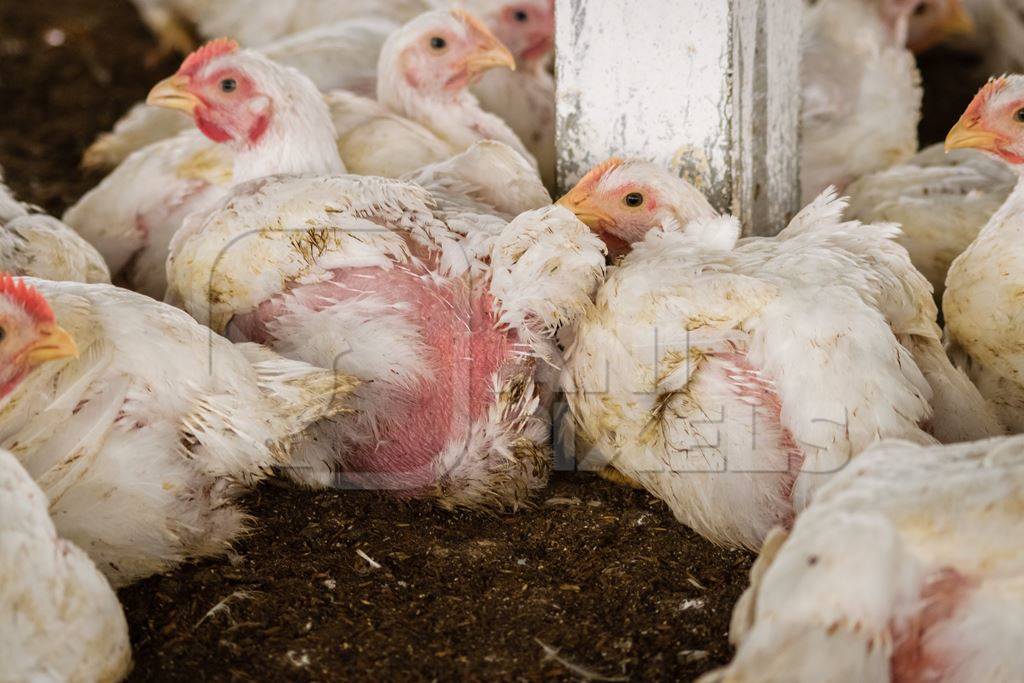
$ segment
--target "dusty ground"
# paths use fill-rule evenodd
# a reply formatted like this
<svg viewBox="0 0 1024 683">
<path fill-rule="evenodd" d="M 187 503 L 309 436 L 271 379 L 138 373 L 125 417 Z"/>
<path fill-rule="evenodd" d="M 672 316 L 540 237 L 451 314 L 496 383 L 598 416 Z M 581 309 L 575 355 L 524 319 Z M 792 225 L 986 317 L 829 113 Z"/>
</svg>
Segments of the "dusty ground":
<svg viewBox="0 0 1024 683">
<path fill-rule="evenodd" d="M 494 679 L 572 679 L 576 665 L 609 679 L 689 679 L 729 658 L 726 635 L 731 606 L 745 585 L 750 558 L 746 553 L 717 550 L 674 522 L 664 506 L 641 493 L 609 485 L 589 475 L 561 473 L 533 510 L 502 517 L 442 513 L 425 504 L 402 504 L 371 493 L 306 493 L 268 486 L 252 496 L 253 530 L 229 559 L 190 566 L 165 577 L 153 578 L 122 592 L 135 648 L 135 680 L 205 680 Z M 143 67 L 151 42 L 126 0 L 47 0 L 43 2 L 5 2 L 0 5 L 0 163 L 20 195 L 58 214 L 96 181 L 76 169 L 82 149 L 158 79 L 174 69 L 173 60 L 148 68 Z"/>
</svg>

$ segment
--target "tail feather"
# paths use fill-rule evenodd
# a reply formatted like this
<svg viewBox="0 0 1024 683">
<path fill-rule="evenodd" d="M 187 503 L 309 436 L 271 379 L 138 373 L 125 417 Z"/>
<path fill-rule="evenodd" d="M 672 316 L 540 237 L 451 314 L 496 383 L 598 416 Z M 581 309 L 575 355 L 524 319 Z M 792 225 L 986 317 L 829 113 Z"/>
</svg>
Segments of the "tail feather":
<svg viewBox="0 0 1024 683">
<path fill-rule="evenodd" d="M 289 464 L 292 447 L 314 423 L 346 411 L 344 397 L 353 391 L 357 382 L 351 377 L 301 362 L 287 359 L 260 345 L 248 343 L 235 345 L 249 361 L 256 373 L 260 399 L 256 405 L 247 404 L 238 393 L 203 394 L 197 398 L 195 410 L 183 420 L 180 441 L 183 456 L 192 460 L 208 475 L 230 478 L 249 486 L 272 470 Z"/>
<path fill-rule="evenodd" d="M 84 169 L 108 171 L 116 167 L 134 152 L 157 142 L 174 136 L 192 127 L 191 119 L 177 111 L 153 107 L 139 102 L 116 122 L 112 130 L 101 134 L 85 151 L 81 164 Z"/>
<path fill-rule="evenodd" d="M 85 170 L 107 171 L 116 167 L 134 150 L 123 142 L 117 135 L 112 133 L 102 133 L 84 152 L 80 166 Z"/>
<path fill-rule="evenodd" d="M 796 215 L 785 229 L 778 234 L 780 238 L 787 239 L 812 230 L 829 229 L 844 222 L 842 216 L 848 202 L 847 198 L 838 196 L 838 192 L 831 186 L 826 189 Z"/>
<path fill-rule="evenodd" d="M 348 412 L 344 399 L 357 387 L 358 379 L 334 371 L 313 366 L 304 362 L 288 359 L 259 344 L 247 343 L 236 345 L 253 365 L 266 398 L 274 404 L 282 441 L 290 441 L 301 434 L 314 422 Z"/>
<path fill-rule="evenodd" d="M 914 359 L 933 391 L 931 402 L 933 413 L 930 423 L 930 433 L 943 444 L 978 440 L 1006 434 L 1005 428 L 1000 422 L 994 410 L 963 371 L 953 366 L 938 340 L 917 335 L 911 335 L 899 338 L 901 342 L 912 354 Z"/>
</svg>

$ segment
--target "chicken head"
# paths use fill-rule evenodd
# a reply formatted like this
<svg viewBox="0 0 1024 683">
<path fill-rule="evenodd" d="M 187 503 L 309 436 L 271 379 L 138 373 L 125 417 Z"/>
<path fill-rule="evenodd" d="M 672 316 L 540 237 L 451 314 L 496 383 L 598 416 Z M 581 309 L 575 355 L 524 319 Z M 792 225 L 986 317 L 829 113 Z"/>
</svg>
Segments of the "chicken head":
<svg viewBox="0 0 1024 683">
<path fill-rule="evenodd" d="M 553 49 L 554 43 L 555 19 L 553 0 L 472 0 L 465 5 L 470 9 L 476 11 L 481 18 L 493 31 L 496 37 L 511 51 L 520 67 L 529 67 L 543 62 Z"/>
<path fill-rule="evenodd" d="M 1024 161 L 1024 76 L 1014 75 L 991 80 L 979 91 L 960 119 L 947 136 L 945 143 L 946 150 L 973 148 L 998 156 L 1015 168 L 1020 168 Z"/>
<path fill-rule="evenodd" d="M 266 80 L 258 77 L 259 66 L 251 53 L 240 51 L 236 42 L 225 39 L 218 39 L 205 45 L 187 57 L 175 75 L 157 84 L 150 92 L 146 102 L 151 105 L 184 111 L 193 117 L 198 128 L 208 137 L 217 142 L 257 143 L 267 131 L 272 118 L 276 93 L 267 91 Z"/>
<path fill-rule="evenodd" d="M 630 245 L 641 240 L 652 229 L 673 224 L 682 227 L 694 219 L 713 219 L 717 213 L 700 192 L 689 183 L 652 163 L 638 159 L 626 160 L 613 158 L 592 169 L 557 203 L 575 212 L 578 218 L 600 236 L 607 246 L 611 257 L 619 256 L 629 251 Z"/>
<path fill-rule="evenodd" d="M 78 352 L 73 338 L 57 324 L 52 309 L 40 292 L 24 281 L 5 274 L 0 274 L 0 401 L 10 394 L 27 375 L 42 363 L 77 356 Z"/>
<path fill-rule="evenodd" d="M 459 94 L 489 69 L 497 67 L 515 68 L 515 60 L 512 54 L 479 19 L 464 11 L 457 10 L 428 12 L 407 24 L 388 39 L 381 53 L 379 71 L 382 81 L 392 78 L 401 78 L 417 94 Z M 389 84 L 381 83 L 377 89 L 395 90 Z"/>
<path fill-rule="evenodd" d="M 921 53 L 949 38 L 960 35 L 972 35 L 975 30 L 975 24 L 963 5 L 962 0 L 919 0 L 911 12 L 908 28 L 907 46 L 915 53 Z"/>
<path fill-rule="evenodd" d="M 146 101 L 151 105 L 182 111 L 192 116 L 197 127 L 207 138 L 234 151 L 232 175 L 235 183 L 281 173 L 339 173 L 345 170 L 335 144 L 335 127 L 322 94 L 311 80 L 296 70 L 281 65 L 252 50 L 240 49 L 232 40 L 219 39 L 207 44 L 187 57 L 175 75 L 155 85 Z"/>
</svg>

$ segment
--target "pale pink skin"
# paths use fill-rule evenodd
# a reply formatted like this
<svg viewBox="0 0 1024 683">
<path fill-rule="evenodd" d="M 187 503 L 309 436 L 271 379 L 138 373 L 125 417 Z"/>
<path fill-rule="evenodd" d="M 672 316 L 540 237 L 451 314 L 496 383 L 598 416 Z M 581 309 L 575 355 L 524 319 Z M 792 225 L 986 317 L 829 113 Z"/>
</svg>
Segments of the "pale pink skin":
<svg viewBox="0 0 1024 683">
<path fill-rule="evenodd" d="M 643 240 L 649 231 L 665 225 L 666 221 L 676 216 L 658 188 L 632 179 L 611 186 L 603 176 L 589 183 L 586 177 L 566 198 L 585 197 L 585 203 L 578 206 L 588 214 L 601 216 L 599 220 L 586 220 L 587 224 L 607 245 L 610 259 L 629 253 L 632 244 Z M 643 204 L 637 208 L 626 205 L 626 196 L 638 192 L 643 198 Z"/>
<path fill-rule="evenodd" d="M 788 470 L 779 473 L 780 486 L 785 497 L 790 498 L 797 476 L 801 470 L 805 455 L 788 428 L 782 424 L 782 402 L 771 381 L 767 380 L 758 367 L 749 361 L 746 353 L 734 352 L 715 354 L 709 357 L 708 368 L 718 375 L 718 381 L 728 384 L 738 398 L 749 404 L 757 406 L 756 419 L 765 421 L 780 437 L 773 447 L 788 455 Z M 795 520 L 795 511 L 791 508 L 780 514 L 779 523 L 788 526 Z"/>
<path fill-rule="evenodd" d="M 498 38 L 514 55 L 519 66 L 527 69 L 541 65 L 553 49 L 554 42 L 555 20 L 553 0 L 524 0 L 520 2 L 511 2 L 503 6 L 496 17 L 488 17 L 488 25 Z"/>
<path fill-rule="evenodd" d="M 273 101 L 261 91 L 258 84 L 243 70 L 230 66 L 212 70 L 201 78 L 192 77 L 188 90 L 203 102 L 194 112 L 194 120 L 200 131 L 210 139 L 218 143 L 231 142 L 254 145 L 259 142 L 269 126 L 273 116 Z M 236 86 L 232 92 L 225 92 L 220 85 L 227 79 L 235 80 Z"/>
<path fill-rule="evenodd" d="M 404 495 L 416 495 L 434 484 L 438 475 L 433 464 L 448 442 L 465 436 L 473 423 L 484 418 L 495 399 L 493 378 L 506 379 L 518 374 L 533 377 L 535 361 L 524 354 L 515 332 L 497 325 L 494 299 L 481 287 L 460 279 L 438 284 L 426 276 L 428 267 L 390 268 L 357 268 L 334 271 L 332 281 L 299 287 L 262 303 L 253 313 L 236 317 L 231 324 L 231 336 L 274 345 L 276 340 L 267 332 L 266 324 L 280 316 L 284 299 L 321 294 L 324 307 L 368 295 L 408 307 L 407 319 L 419 329 L 426 353 L 419 361 L 435 370 L 432 377 L 409 388 L 399 388 L 384 377 L 365 384 L 359 391 L 382 391 L 399 395 L 401 399 L 390 402 L 385 415 L 375 416 L 375 436 L 369 435 L 344 454 L 344 466 L 350 480 L 362 486 L 398 490 Z"/>
<path fill-rule="evenodd" d="M 3 331 L 3 338 L 0 342 L 0 401 L 9 396 L 34 368 L 26 359 L 27 350 L 42 338 L 38 322 L 17 303 L 4 296 L 0 296 L 0 327 Z"/>
<path fill-rule="evenodd" d="M 402 51 L 398 59 L 399 71 L 408 86 L 421 93 L 459 95 L 482 75 L 470 68 L 469 62 L 481 48 L 489 47 L 488 38 L 484 33 L 470 29 L 466 36 L 458 35 L 447 26 L 436 26 L 422 32 L 419 37 Z M 431 44 L 432 38 L 441 38 L 445 44 L 443 48 L 434 48 Z"/>
<path fill-rule="evenodd" d="M 598 233 L 609 248 L 609 255 L 613 258 L 628 252 L 632 244 L 643 240 L 649 231 L 663 224 L 662 202 L 658 192 L 652 187 L 636 183 L 626 183 L 612 190 L 599 192 L 594 196 L 593 201 L 610 219 L 602 221 L 597 225 Z M 633 193 L 641 193 L 644 198 L 644 204 L 637 208 L 628 207 L 624 202 L 625 197 Z"/>
<path fill-rule="evenodd" d="M 922 606 L 916 615 L 907 624 L 893 625 L 895 648 L 891 660 L 891 670 L 893 683 L 924 683 L 943 679 L 943 671 L 951 666 L 950 653 L 927 647 L 928 631 L 954 615 L 959 607 L 969 596 L 975 584 L 971 579 L 952 568 L 946 567 L 932 573 L 928 578 L 920 596 Z"/>
<path fill-rule="evenodd" d="M 1019 172 L 1024 162 L 1024 122 L 1017 120 L 1017 112 L 1024 109 L 1024 80 L 1015 77 L 1007 81 L 999 80 L 989 83 L 982 89 L 969 106 L 962 117 L 959 125 L 970 124 L 975 130 L 991 133 L 996 136 L 991 145 L 979 148 L 1004 160 Z"/>
</svg>

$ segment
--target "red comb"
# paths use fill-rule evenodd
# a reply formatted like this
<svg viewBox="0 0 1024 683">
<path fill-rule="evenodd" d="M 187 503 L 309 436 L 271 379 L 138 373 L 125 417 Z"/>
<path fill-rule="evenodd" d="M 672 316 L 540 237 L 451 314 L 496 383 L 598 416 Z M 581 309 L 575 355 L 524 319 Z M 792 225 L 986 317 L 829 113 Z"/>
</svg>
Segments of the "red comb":
<svg viewBox="0 0 1024 683">
<path fill-rule="evenodd" d="M 451 9 L 451 14 L 460 21 L 479 33 L 493 38 L 492 32 L 476 16 L 461 8 Z"/>
<path fill-rule="evenodd" d="M 212 59 L 219 56 L 236 52 L 239 48 L 238 43 L 232 39 L 224 38 L 218 38 L 207 43 L 194 51 L 186 57 L 178 71 L 179 74 L 190 76 L 196 73 Z"/>
<path fill-rule="evenodd" d="M 593 167 L 577 184 L 578 187 L 589 188 L 597 184 L 607 172 L 622 165 L 624 160 L 615 156 Z"/>
<path fill-rule="evenodd" d="M 26 284 L 23 280 L 14 278 L 10 275 L 0 273 L 0 297 L 7 297 L 20 305 L 24 311 L 40 323 L 55 322 L 55 316 L 50 306 L 44 297 L 36 288 Z"/>
<path fill-rule="evenodd" d="M 991 98 L 1003 90 L 1008 84 L 1006 77 L 991 78 L 979 91 L 966 110 L 964 116 L 970 118 L 978 118 L 983 107 L 987 105 Z"/>
</svg>

